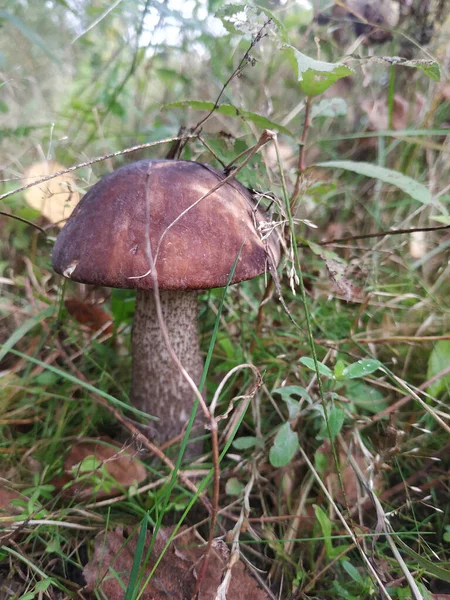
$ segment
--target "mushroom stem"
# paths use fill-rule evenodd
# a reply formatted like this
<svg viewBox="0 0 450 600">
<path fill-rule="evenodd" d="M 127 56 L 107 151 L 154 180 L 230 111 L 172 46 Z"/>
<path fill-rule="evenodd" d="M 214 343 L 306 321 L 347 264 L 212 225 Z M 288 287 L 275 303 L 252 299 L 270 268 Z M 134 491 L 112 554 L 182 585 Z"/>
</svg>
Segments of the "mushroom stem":
<svg viewBox="0 0 450 600">
<path fill-rule="evenodd" d="M 153 291 L 138 290 L 132 336 L 132 351 L 133 357 L 131 398 L 133 405 L 145 412 L 158 418 L 160 422 L 155 426 L 156 442 L 160 444 L 173 438 L 180 434 L 187 423 L 192 410 L 194 395 L 191 388 L 174 363 L 169 353 L 159 325 Z M 197 318 L 197 291 L 185 291 L 159 290 L 160 300 L 164 321 L 173 350 L 194 381 L 198 385 L 202 376 L 203 362 L 199 348 Z"/>
</svg>

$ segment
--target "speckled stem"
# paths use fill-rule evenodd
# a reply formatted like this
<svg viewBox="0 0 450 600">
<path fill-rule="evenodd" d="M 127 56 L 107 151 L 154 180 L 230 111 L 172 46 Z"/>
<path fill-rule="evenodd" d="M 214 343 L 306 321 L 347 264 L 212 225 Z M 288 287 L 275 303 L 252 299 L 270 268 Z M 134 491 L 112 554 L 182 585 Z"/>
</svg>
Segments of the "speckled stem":
<svg viewBox="0 0 450 600">
<path fill-rule="evenodd" d="M 141 410 L 158 418 L 158 422 L 154 422 L 156 436 L 154 441 L 160 444 L 180 434 L 188 421 L 194 401 L 194 393 L 170 357 L 158 321 L 153 291 L 139 291 L 137 293 L 132 339 L 133 364 L 132 371 L 132 388 L 131 395 L 133 405 Z M 203 368 L 203 363 L 199 348 L 197 321 L 197 292 L 165 291 L 160 290 L 160 301 L 165 323 L 174 352 L 197 385 L 199 384 Z M 202 419 L 202 411 L 197 411 L 197 423 Z M 198 443 L 195 449 L 199 450 Z"/>
</svg>

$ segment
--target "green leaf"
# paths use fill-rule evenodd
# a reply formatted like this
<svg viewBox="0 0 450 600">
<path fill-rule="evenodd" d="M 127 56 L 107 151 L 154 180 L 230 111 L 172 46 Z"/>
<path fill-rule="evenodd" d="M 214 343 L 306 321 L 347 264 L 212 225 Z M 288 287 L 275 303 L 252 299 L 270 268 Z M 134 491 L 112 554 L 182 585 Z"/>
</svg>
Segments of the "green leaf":
<svg viewBox="0 0 450 600">
<path fill-rule="evenodd" d="M 287 422 L 281 426 L 276 435 L 272 446 L 269 453 L 269 458 L 271 465 L 278 468 L 286 466 L 292 459 L 298 448 L 298 437 L 296 433 L 292 431 L 290 424 Z"/>
<path fill-rule="evenodd" d="M 312 105 L 311 112 L 311 119 L 319 117 L 332 117 L 345 116 L 347 113 L 347 103 L 343 98 L 337 97 L 335 98 L 326 98 Z"/>
<path fill-rule="evenodd" d="M 253 122 L 260 127 L 264 129 L 274 129 L 286 135 L 293 137 L 293 134 L 285 127 L 263 116 L 253 112 L 239 109 L 230 104 L 222 103 L 213 111 L 223 115 L 240 118 L 243 118 Z M 162 109 L 170 109 L 174 108 L 189 109 L 207 111 L 212 111 L 215 105 L 214 102 L 193 100 L 183 100 L 164 105 Z"/>
<path fill-rule="evenodd" d="M 225 488 L 226 494 L 233 496 L 240 496 L 245 486 L 235 477 L 233 477 L 229 479 L 228 480 Z"/>
<path fill-rule="evenodd" d="M 339 359 L 338 359 L 335 365 L 334 370 L 334 375 L 337 381 L 344 379 L 343 375 L 342 374 L 345 368 L 345 364 L 343 360 Z"/>
<path fill-rule="evenodd" d="M 364 382 L 360 380 L 347 380 L 345 393 L 347 398 L 351 400 L 355 406 L 366 410 L 372 414 L 375 414 L 383 410 L 387 407 L 387 404 L 382 393 L 378 390 L 369 386 Z"/>
<path fill-rule="evenodd" d="M 317 365 L 319 373 L 324 376 L 330 379 L 334 379 L 334 375 L 331 369 L 327 366 L 320 362 L 318 362 Z M 299 362 L 304 365 L 311 370 L 316 371 L 315 363 L 313 359 L 309 357 L 302 357 Z"/>
<path fill-rule="evenodd" d="M 328 423 L 332 440 L 333 442 L 335 438 L 341 430 L 345 419 L 345 414 L 344 410 L 335 404 L 334 404 L 328 416 Z M 328 430 L 327 432 L 327 438 L 328 436 Z"/>
<path fill-rule="evenodd" d="M 343 586 L 336 580 L 332 581 L 333 589 L 336 593 L 335 592 L 334 596 L 343 600 L 360 600 L 361 596 L 360 595 L 356 596 L 351 593 L 347 588 Z"/>
<path fill-rule="evenodd" d="M 111 310 L 113 317 L 113 321 L 116 327 L 118 327 L 123 323 L 127 321 L 131 323 L 135 312 L 135 305 L 136 303 L 134 290 L 122 289 L 111 289 Z"/>
<path fill-rule="evenodd" d="M 359 572 L 354 565 L 347 560 L 343 560 L 341 564 L 344 569 L 348 574 L 354 581 L 362 586 L 364 586 L 364 581 Z"/>
<path fill-rule="evenodd" d="M 383 367 L 382 363 L 377 360 L 369 359 L 362 359 L 344 368 L 342 372 L 342 379 L 348 379 L 361 378 L 366 376 L 370 374 Z"/>
<path fill-rule="evenodd" d="M 432 195 L 428 188 L 409 177 L 399 172 L 366 162 L 357 162 L 345 160 L 339 161 L 337 160 L 318 163 L 314 166 L 320 167 L 342 169 L 357 173 L 369 177 L 374 178 L 397 187 L 416 200 L 424 204 L 430 204 L 432 201 Z"/>
<path fill-rule="evenodd" d="M 287 387 L 278 388 L 274 389 L 272 393 L 280 395 L 282 399 L 287 405 L 290 420 L 298 416 L 300 410 L 300 406 L 298 398 L 304 398 L 310 404 L 312 404 L 312 400 L 307 390 L 300 386 L 285 386 Z"/>
<path fill-rule="evenodd" d="M 424 569 L 425 573 L 432 575 L 438 579 L 450 583 L 450 571 L 440 566 L 434 562 L 417 553 L 411 548 L 406 544 L 405 544 L 401 538 L 394 533 L 391 533 L 392 536 L 396 544 L 400 546 L 406 554 L 415 559 L 420 568 Z"/>
<path fill-rule="evenodd" d="M 235 449 L 239 450 L 243 450 L 248 449 L 254 447 L 264 447 L 262 440 L 256 437 L 250 436 L 242 436 L 234 440 L 232 444 Z"/>
<path fill-rule="evenodd" d="M 333 554 L 333 549 L 331 539 L 332 526 L 331 522 L 329 518 L 322 508 L 317 505 L 312 505 L 315 511 L 315 515 L 320 525 L 324 539 L 325 547 L 327 558 L 331 558 Z"/>
<path fill-rule="evenodd" d="M 401 66 L 405 67 L 416 68 L 422 71 L 434 81 L 440 81 L 440 68 L 438 63 L 432 60 L 420 59 L 409 60 L 402 57 L 394 56 L 384 57 L 386 56 L 380 56 L 362 57 L 356 54 L 352 54 L 348 58 L 356 60 L 362 63 L 372 62 L 373 63 L 384 63 L 390 66 Z"/>
<path fill-rule="evenodd" d="M 317 449 L 314 456 L 314 465 L 319 474 L 324 475 L 327 473 L 329 466 L 329 459 L 328 455 L 321 451 Z"/>
<path fill-rule="evenodd" d="M 330 63 L 314 59 L 303 54 L 289 44 L 285 44 L 283 48 L 293 66 L 297 72 L 297 76 L 301 88 L 306 95 L 311 97 L 316 96 L 322 93 L 338 80 L 353 74 L 354 70 L 347 66 L 341 63 Z"/>
<path fill-rule="evenodd" d="M 40 592 L 44 592 L 52 585 L 56 583 L 56 579 L 52 578 L 53 577 L 48 577 L 37 582 L 35 587 L 35 591 Z"/>
<path fill-rule="evenodd" d="M 45 372 L 40 373 L 34 378 L 34 382 L 36 385 L 43 386 L 49 386 L 53 385 L 58 381 L 58 377 L 54 373 L 43 371 Z"/>
<path fill-rule="evenodd" d="M 445 532 L 443 535 L 443 540 L 447 542 L 450 542 L 450 525 L 446 525 L 445 528 Z"/>
<path fill-rule="evenodd" d="M 443 340 L 436 343 L 430 355 L 428 362 L 427 379 L 433 377 L 450 365 L 450 340 Z M 428 393 L 433 396 L 437 396 L 439 395 L 450 387 L 450 373 L 447 373 L 446 375 L 436 381 L 428 387 Z"/>
<path fill-rule="evenodd" d="M 72 470 L 73 475 L 77 475 L 83 473 L 89 473 L 97 469 L 101 466 L 101 462 L 93 455 L 89 455 L 82 459 L 80 463 L 73 465 Z"/>
<path fill-rule="evenodd" d="M 450 216 L 444 215 L 440 215 L 438 216 L 432 216 L 430 217 L 431 219 L 439 222 L 445 225 L 450 225 Z"/>
</svg>

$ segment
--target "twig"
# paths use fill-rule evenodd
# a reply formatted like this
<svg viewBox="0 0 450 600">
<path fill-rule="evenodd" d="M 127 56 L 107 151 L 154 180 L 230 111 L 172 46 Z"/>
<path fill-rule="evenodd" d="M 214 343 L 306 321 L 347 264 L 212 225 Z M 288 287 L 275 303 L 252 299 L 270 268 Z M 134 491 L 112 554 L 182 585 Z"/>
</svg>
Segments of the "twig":
<svg viewBox="0 0 450 600">
<path fill-rule="evenodd" d="M 300 589 L 294 600 L 297 600 L 303 597 L 304 598 L 304 594 L 314 586 L 315 582 L 319 580 L 322 576 L 344 556 L 355 548 L 355 544 L 353 543 L 345 548 L 343 551 L 336 556 L 310 580 L 305 587 Z"/>
<path fill-rule="evenodd" d="M 394 378 L 394 380 L 407 390 L 412 398 L 414 398 L 422 407 L 425 411 L 429 413 L 436 422 L 450 435 L 450 428 L 447 424 L 439 415 L 436 411 L 425 402 L 422 399 L 408 384 L 399 377 L 394 374 L 390 375 Z"/>
<path fill-rule="evenodd" d="M 240 556 L 239 539 L 241 531 L 250 514 L 250 494 L 254 484 L 255 478 L 254 470 L 252 469 L 251 476 L 244 490 L 243 505 L 238 519 L 232 530 L 231 552 L 227 564 L 225 574 L 222 578 L 221 582 L 214 597 L 219 600 L 227 598 L 227 594 L 231 580 L 233 566 L 239 561 Z"/>
<path fill-rule="evenodd" d="M 254 395 L 261 384 L 261 378 L 258 370 L 252 364 L 241 364 L 230 370 L 222 380 L 216 391 L 209 407 L 212 448 L 213 469 L 214 473 L 213 494 L 209 536 L 202 563 L 197 580 L 195 589 L 192 598 L 196 598 L 201 586 L 202 581 L 206 573 L 209 558 L 213 543 L 219 508 L 220 470 L 219 454 L 218 433 L 218 423 L 219 419 L 214 416 L 216 406 L 221 393 L 226 383 L 236 372 L 245 368 L 249 368 L 254 372 L 256 379 L 256 383 L 255 387 L 249 394 L 249 396 Z M 224 415 L 226 416 L 231 408 L 230 406 Z"/>
<path fill-rule="evenodd" d="M 8 213 L 4 211 L 0 211 L 0 215 L 14 219 L 24 223 L 35 228 L 45 235 L 46 236 L 47 234 L 45 230 L 46 229 L 44 229 L 38 225 L 24 218 Z"/>
<path fill-rule="evenodd" d="M 218 96 L 217 97 L 213 107 L 206 116 L 201 119 L 191 130 L 191 134 L 197 132 L 201 127 L 212 115 L 219 106 L 220 99 L 228 86 L 235 77 L 240 75 L 244 67 L 251 62 L 250 54 L 251 50 L 255 47 L 266 34 L 263 33 L 264 29 L 271 23 L 271 18 L 263 24 L 261 28 L 252 40 L 247 50 L 243 56 L 237 67 L 229 77 L 223 86 Z"/>
<path fill-rule="evenodd" d="M 443 226 L 402 229 L 392 231 L 390 230 L 370 234 L 366 234 L 341 238 L 336 238 L 316 243 L 321 246 L 352 241 L 374 238 L 384 237 L 384 236 L 408 234 L 416 232 L 423 232 L 436 231 L 450 229 L 450 225 L 443 225 Z M 303 248 L 308 248 L 308 244 L 302 243 L 296 245 Z"/>
<path fill-rule="evenodd" d="M 396 411 L 413 398 L 413 394 L 408 394 L 387 408 L 372 417 L 370 423 L 366 423 L 357 428 L 360 430 L 364 429 L 385 417 Z M 420 391 L 424 390 L 435 382 L 450 373 L 450 365 L 449 365 L 434 376 L 422 384 L 417 388 Z M 414 397 L 418 396 L 416 394 Z"/>
<path fill-rule="evenodd" d="M 75 36 L 70 44 L 73 44 L 79 39 L 99 24 L 104 18 L 108 16 L 108 14 L 114 10 L 122 0 L 115 0 L 115 2 L 110 6 L 97 18 L 81 32 Z"/>
<path fill-rule="evenodd" d="M 301 183 L 306 166 L 305 165 L 305 146 L 309 128 L 311 122 L 310 115 L 312 103 L 312 98 L 308 95 L 305 106 L 305 111 L 302 134 L 301 135 L 298 160 L 297 175 L 294 190 L 292 194 L 290 202 L 291 210 L 293 210 L 296 201 L 299 195 Z"/>
<path fill-rule="evenodd" d="M 65 169 L 46 176 L 38 180 L 36 180 L 0 195 L 0 201 L 19 192 L 23 191 L 29 188 L 54 178 L 98 162 L 119 156 L 124 155 L 144 149 L 149 148 L 166 143 L 171 143 L 179 139 L 181 139 L 177 136 L 168 138 L 167 138 L 153 142 L 146 143 L 134 146 L 129 148 L 94 158 Z M 189 136 L 184 136 L 186 139 L 195 138 L 195 135 L 187 135 Z"/>
<path fill-rule="evenodd" d="M 271 19 L 270 19 L 264 23 L 261 28 L 251 42 L 250 45 L 236 68 L 229 77 L 222 87 L 217 97 L 211 110 L 202 118 L 189 130 L 191 134 L 200 133 L 201 127 L 214 113 L 219 107 L 220 100 L 228 86 L 235 77 L 239 76 L 246 65 L 253 62 L 250 57 L 250 52 L 266 34 L 262 31 L 271 23 Z M 181 141 L 178 148 L 178 156 L 180 156 L 189 136 L 185 136 Z"/>
</svg>

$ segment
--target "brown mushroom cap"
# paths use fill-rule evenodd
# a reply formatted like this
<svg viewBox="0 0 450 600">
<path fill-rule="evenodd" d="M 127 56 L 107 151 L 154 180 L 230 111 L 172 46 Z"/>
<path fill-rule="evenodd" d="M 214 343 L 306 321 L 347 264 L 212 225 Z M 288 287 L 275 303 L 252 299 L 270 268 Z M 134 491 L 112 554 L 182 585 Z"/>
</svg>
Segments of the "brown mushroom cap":
<svg viewBox="0 0 450 600">
<path fill-rule="evenodd" d="M 267 257 L 265 246 L 255 225 L 265 220 L 264 213 L 257 208 L 249 190 L 235 180 L 230 180 L 196 204 L 198 200 L 225 178 L 224 174 L 210 166 L 188 161 L 162 160 L 143 160 L 122 167 L 105 177 L 92 187 L 75 209 L 56 241 L 53 253 L 53 266 L 56 271 L 76 281 L 108 287 L 152 289 L 152 280 L 146 248 L 146 226 L 149 219 L 149 236 L 160 288 L 172 290 L 194 290 L 225 286 L 237 256 L 241 250 L 232 283 L 250 279 L 267 270 Z M 279 259 L 279 246 L 273 233 L 267 241 L 267 248 L 276 264 Z M 174 224 L 176 220 L 189 206 L 193 206 Z M 148 220 L 146 204 L 147 197 L 150 203 Z"/>
</svg>

